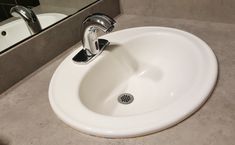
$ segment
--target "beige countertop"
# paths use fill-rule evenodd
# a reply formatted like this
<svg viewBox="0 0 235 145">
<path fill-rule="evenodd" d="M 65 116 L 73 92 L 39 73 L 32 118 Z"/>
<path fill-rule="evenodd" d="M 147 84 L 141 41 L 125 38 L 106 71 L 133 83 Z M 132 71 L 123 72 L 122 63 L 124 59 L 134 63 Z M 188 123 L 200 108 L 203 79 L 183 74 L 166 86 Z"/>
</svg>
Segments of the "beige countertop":
<svg viewBox="0 0 235 145">
<path fill-rule="evenodd" d="M 138 145 L 154 145 L 159 144 L 164 145 L 180 145 L 185 144 L 196 145 L 200 144 L 209 145 L 235 145 L 235 50 L 235 24 L 216 23 L 201 21 L 181 19 L 159 18 L 155 17 L 131 15 L 120 15 L 117 19 L 118 24 L 116 30 L 140 26 L 163 26 L 172 27 L 184 30 L 194 34 L 201 38 L 208 43 L 216 54 L 219 64 L 219 79 L 214 91 L 209 99 L 200 110 L 187 119 L 175 126 L 157 133 L 141 137 L 125 139 L 106 139 L 87 135 L 71 128 L 58 119 L 51 109 L 48 99 L 48 86 L 53 73 L 62 60 L 75 48 L 81 44 L 74 46 L 53 60 L 42 67 L 7 91 L 0 95 L 0 145 L 71 145 Z"/>
</svg>

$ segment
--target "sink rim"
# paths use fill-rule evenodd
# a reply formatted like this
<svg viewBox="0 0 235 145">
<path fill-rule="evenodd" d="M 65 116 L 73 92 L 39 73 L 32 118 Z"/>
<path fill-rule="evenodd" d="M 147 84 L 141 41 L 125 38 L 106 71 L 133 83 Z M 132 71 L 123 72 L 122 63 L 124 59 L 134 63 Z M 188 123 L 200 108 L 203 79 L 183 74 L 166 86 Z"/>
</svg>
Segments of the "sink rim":
<svg viewBox="0 0 235 145">
<path fill-rule="evenodd" d="M 77 53 L 79 49 L 75 51 L 67 57 L 64 61 L 55 72 L 52 78 L 49 89 L 49 98 L 52 108 L 59 118 L 71 126 L 88 134 L 91 134 L 99 136 L 115 138 L 124 137 L 130 137 L 139 136 L 144 134 L 148 134 L 162 130 L 174 125 L 180 122 L 189 116 L 201 107 L 209 97 L 212 91 L 215 85 L 217 80 L 218 68 L 217 60 L 211 48 L 203 41 L 199 38 L 187 32 L 180 30 L 172 28 L 164 27 L 157 27 L 139 27 L 126 29 L 112 33 L 107 35 L 107 37 L 111 35 L 117 35 L 117 33 L 121 33 L 124 31 L 130 31 L 139 29 L 161 29 L 173 31 L 179 33 L 181 33 L 199 41 L 203 47 L 205 47 L 210 54 L 211 59 L 214 59 L 213 70 L 212 72 L 213 74 L 210 81 L 208 86 L 204 91 L 200 91 L 199 96 L 201 96 L 196 102 L 189 101 L 193 103 L 191 104 L 182 104 L 177 102 L 181 102 L 181 99 L 179 99 L 168 108 L 168 107 L 162 110 L 158 111 L 152 111 L 146 114 L 142 114 L 133 116 L 108 116 L 94 112 L 90 110 L 79 101 L 80 109 L 80 113 L 84 114 L 89 114 L 96 119 L 95 124 L 90 122 L 84 122 L 72 119 L 67 116 L 65 112 L 59 108 L 53 99 L 52 87 L 55 77 L 55 75 L 59 69 L 63 64 L 67 65 L 64 62 L 69 59 L 72 60 L 72 57 Z M 136 120 L 137 122 L 142 118 L 147 116 L 151 121 L 146 124 L 142 123 L 141 127 L 137 128 L 133 128 L 132 124 L 128 124 L 130 128 L 120 129 L 120 126 L 114 126 L 110 125 L 102 128 L 97 126 L 97 122 L 103 124 L 112 122 L 114 124 L 120 124 L 131 121 Z M 192 108 L 187 110 L 191 110 L 184 112 L 179 112 L 176 110 L 171 110 L 171 108 L 176 108 L 180 104 L 187 108 Z M 89 64 L 91 66 L 78 66 L 81 67 L 85 67 L 89 68 L 96 64 L 96 63 L 100 58 L 105 56 L 107 54 L 103 53 L 98 57 L 97 56 L 97 61 L 94 61 Z M 156 119 L 155 115 L 160 112 L 163 116 L 167 116 L 168 122 L 163 119 Z M 171 116 L 165 115 L 170 112 L 176 115 L 178 116 Z M 158 122 L 158 124 L 148 126 L 151 122 L 153 123 Z M 191 105 L 194 104 L 193 106 L 198 106 L 196 107 L 191 107 Z M 171 118 L 179 118 L 177 119 L 168 119 Z M 188 101 L 192 98 L 188 97 Z M 84 78 L 81 75 L 80 79 Z"/>
</svg>

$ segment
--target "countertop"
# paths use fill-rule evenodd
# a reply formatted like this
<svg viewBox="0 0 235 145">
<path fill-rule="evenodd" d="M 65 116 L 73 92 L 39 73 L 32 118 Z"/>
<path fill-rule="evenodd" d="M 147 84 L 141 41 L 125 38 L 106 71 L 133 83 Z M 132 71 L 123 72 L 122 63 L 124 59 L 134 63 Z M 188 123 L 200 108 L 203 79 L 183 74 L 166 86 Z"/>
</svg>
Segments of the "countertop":
<svg viewBox="0 0 235 145">
<path fill-rule="evenodd" d="M 195 113 L 190 117 L 175 126 L 160 132 L 145 136 L 135 138 L 123 139 L 108 139 L 96 137 L 84 134 L 68 126 L 57 118 L 50 106 L 48 98 L 48 87 L 52 76 L 55 70 L 64 58 L 80 45 L 80 42 L 36 71 L 2 94 L 0 96 L 0 145 L 85 145 L 132 145 L 136 144 L 141 145 L 180 145 L 184 144 L 197 145 L 218 145 L 222 144 L 227 145 L 235 145 L 235 50 L 235 24 L 219 23 L 193 20 L 152 17 L 148 16 L 126 15 L 122 14 L 116 18 L 118 23 L 115 29 L 116 30 L 140 26 L 161 26 L 172 27 L 184 30 L 194 34 L 208 43 L 213 50 L 217 57 L 219 65 L 219 75 L 217 84 L 212 94 L 206 103 Z"/>
</svg>

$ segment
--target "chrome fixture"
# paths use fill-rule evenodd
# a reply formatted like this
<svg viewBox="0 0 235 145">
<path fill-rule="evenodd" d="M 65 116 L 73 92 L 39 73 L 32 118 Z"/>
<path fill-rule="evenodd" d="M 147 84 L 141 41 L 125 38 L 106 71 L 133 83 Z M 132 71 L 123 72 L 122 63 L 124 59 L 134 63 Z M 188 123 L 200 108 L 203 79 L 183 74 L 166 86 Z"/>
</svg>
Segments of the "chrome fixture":
<svg viewBox="0 0 235 145">
<path fill-rule="evenodd" d="M 104 14 L 100 14 L 96 13 L 87 17 L 83 22 L 82 25 L 82 34 L 81 32 L 83 39 L 82 38 L 83 49 L 72 59 L 76 62 L 81 63 L 88 63 L 94 59 L 96 57 L 103 51 L 105 47 L 109 45 L 109 41 L 104 39 L 98 39 L 97 36 L 97 32 L 100 30 L 105 33 L 108 33 L 112 31 L 116 22 L 110 17 Z"/>
<path fill-rule="evenodd" d="M 10 11 L 11 15 L 15 17 L 21 17 L 25 22 L 31 34 L 34 34 L 40 32 L 42 29 L 38 19 L 34 12 L 32 10 L 22 6 L 17 5 L 13 7 L 12 7 Z"/>
<path fill-rule="evenodd" d="M 126 93 L 124 93 L 118 96 L 118 102 L 122 104 L 131 104 L 134 100 L 134 98 L 132 94 Z"/>
</svg>

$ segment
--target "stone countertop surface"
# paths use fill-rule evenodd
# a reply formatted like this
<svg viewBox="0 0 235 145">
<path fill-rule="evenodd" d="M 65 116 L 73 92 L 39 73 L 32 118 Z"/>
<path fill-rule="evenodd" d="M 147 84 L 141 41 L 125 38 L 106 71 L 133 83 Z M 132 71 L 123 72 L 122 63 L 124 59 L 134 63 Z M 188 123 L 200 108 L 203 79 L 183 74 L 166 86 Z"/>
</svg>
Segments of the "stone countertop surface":
<svg viewBox="0 0 235 145">
<path fill-rule="evenodd" d="M 170 128 L 160 132 L 145 136 L 135 138 L 123 139 L 108 139 L 96 137 L 84 134 L 68 126 L 57 118 L 50 106 L 48 98 L 48 88 L 50 80 L 55 70 L 64 58 L 81 44 L 77 44 L 53 60 L 42 67 L 7 91 L 0 95 L 0 145 L 88 145 L 165 145 L 180 145 L 184 144 L 197 145 L 235 145 L 235 24 L 216 23 L 201 21 L 181 19 L 161 18 L 145 16 L 129 15 L 121 15 L 116 18 L 118 23 L 115 30 L 118 30 L 132 27 L 143 26 L 161 26 L 172 27 L 184 30 L 194 34 L 208 43 L 216 55 L 219 63 L 219 76 L 217 86 L 209 99 L 200 109 L 190 117 L 182 122 Z"/>
</svg>

